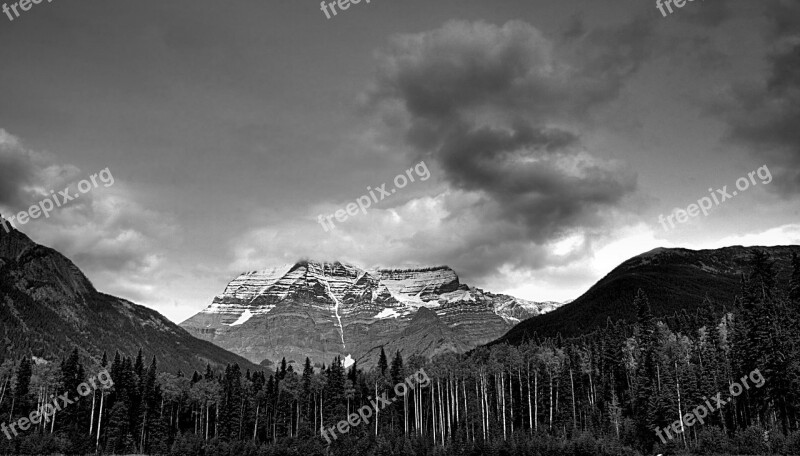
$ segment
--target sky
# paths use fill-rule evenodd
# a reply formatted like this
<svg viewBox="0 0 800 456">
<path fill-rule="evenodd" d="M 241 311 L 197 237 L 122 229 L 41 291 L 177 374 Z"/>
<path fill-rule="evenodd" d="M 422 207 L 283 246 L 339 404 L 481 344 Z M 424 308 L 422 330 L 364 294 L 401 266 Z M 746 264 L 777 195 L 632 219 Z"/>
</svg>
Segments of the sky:
<svg viewBox="0 0 800 456">
<path fill-rule="evenodd" d="M 318 2 L 308 0 L 232 1 L 54 1 L 0 16 L 0 213 L 8 218 L 94 175 L 113 176 L 48 214 L 15 226 L 37 242 L 54 248 L 71 258 L 100 290 L 155 309 L 178 323 L 204 308 L 238 273 L 306 259 L 349 262 L 366 268 L 450 265 L 466 284 L 535 301 L 575 299 L 624 260 L 658 247 L 717 248 L 732 245 L 786 245 L 800 242 L 800 4 L 795 0 L 695 0 L 661 13 L 655 1 L 513 0 L 374 0 L 351 5 L 328 19 Z"/>
</svg>

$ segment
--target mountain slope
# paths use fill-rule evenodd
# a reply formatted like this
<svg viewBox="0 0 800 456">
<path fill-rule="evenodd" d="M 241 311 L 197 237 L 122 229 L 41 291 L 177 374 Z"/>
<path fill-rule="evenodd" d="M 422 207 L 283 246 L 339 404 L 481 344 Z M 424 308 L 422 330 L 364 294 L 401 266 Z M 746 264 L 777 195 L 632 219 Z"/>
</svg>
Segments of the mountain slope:
<svg viewBox="0 0 800 456">
<path fill-rule="evenodd" d="M 792 251 L 800 254 L 800 246 L 766 247 L 747 248 L 736 246 L 715 250 L 657 249 L 627 260 L 608 274 L 583 295 L 574 301 L 552 312 L 526 320 L 512 329 L 498 341 L 518 344 L 537 335 L 541 337 L 554 337 L 560 333 L 566 337 L 584 333 L 605 325 L 608 319 L 634 321 L 636 313 L 632 302 L 638 289 L 644 290 L 648 296 L 655 316 L 670 315 L 683 309 L 694 310 L 708 296 L 720 309 L 724 306 L 732 307 L 735 295 L 739 292 L 741 274 L 748 269 L 748 263 L 753 251 L 764 250 L 775 260 L 779 286 L 786 285 L 791 269 L 790 263 Z"/>
<path fill-rule="evenodd" d="M 135 356 L 140 347 L 147 356 L 156 356 L 162 370 L 190 372 L 195 369 L 202 371 L 207 363 L 218 365 L 237 362 L 244 368 L 256 368 L 246 360 L 205 341 L 199 340 L 155 311 L 97 291 L 81 271 L 68 259 L 54 250 L 37 244 L 19 231 L 14 230 L 9 233 L 0 228 L 0 338 L 3 342 L 0 352 L 0 358 L 14 357 L 24 354 L 54 360 L 59 359 L 77 347 L 86 360 L 95 363 L 105 350 L 111 358 L 116 350 L 128 356 Z"/>
<path fill-rule="evenodd" d="M 327 362 L 336 355 L 348 356 L 366 366 L 375 361 L 369 354 L 382 346 L 401 351 L 406 356 L 417 354 L 428 356 L 441 351 L 461 352 L 499 337 L 520 320 L 556 308 L 556 303 L 535 303 L 504 295 L 496 295 L 461 283 L 455 272 L 447 266 L 426 268 L 365 270 L 350 264 L 301 261 L 296 263 L 243 274 L 231 281 L 223 293 L 215 298 L 210 306 L 181 324 L 186 329 L 256 363 L 274 363 L 282 359 L 302 363 L 306 356 L 319 363 Z M 428 327 L 430 334 L 417 329 Z"/>
</svg>

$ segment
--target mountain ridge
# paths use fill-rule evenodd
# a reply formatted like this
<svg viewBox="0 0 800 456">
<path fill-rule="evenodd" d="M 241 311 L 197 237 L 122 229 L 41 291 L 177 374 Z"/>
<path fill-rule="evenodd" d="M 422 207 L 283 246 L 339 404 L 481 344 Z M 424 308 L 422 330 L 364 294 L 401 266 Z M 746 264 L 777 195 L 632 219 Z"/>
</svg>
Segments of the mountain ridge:
<svg viewBox="0 0 800 456">
<path fill-rule="evenodd" d="M 76 347 L 85 361 L 96 364 L 104 351 L 111 358 L 116 350 L 126 356 L 134 356 L 140 348 L 146 356 L 155 356 L 166 371 L 203 371 L 207 363 L 218 368 L 230 363 L 239 363 L 242 368 L 257 368 L 254 364 L 205 341 L 199 340 L 154 310 L 98 291 L 92 283 L 74 263 L 56 250 L 36 243 L 23 233 L 14 229 L 9 231 L 0 230 L 0 337 L 5 343 L 0 349 L 0 357 L 5 358 L 23 355 L 55 360 L 62 358 Z"/>
<path fill-rule="evenodd" d="M 492 343 L 507 343 L 517 344 L 534 337 L 576 336 L 604 326 L 610 318 L 612 322 L 618 320 L 633 321 L 637 312 L 632 307 L 634 297 L 639 288 L 647 293 L 655 317 L 668 316 L 685 309 L 691 311 L 709 297 L 719 310 L 726 306 L 730 308 L 739 289 L 741 274 L 746 273 L 752 253 L 758 250 L 767 252 L 775 262 L 779 286 L 783 287 L 787 283 L 791 268 L 790 262 L 792 252 L 800 254 L 800 246 L 788 246 L 755 247 L 732 246 L 716 249 L 657 248 L 628 259 L 608 273 L 580 297 L 548 314 L 533 317 L 512 328 L 508 333 Z"/>
<path fill-rule="evenodd" d="M 444 344 L 459 352 L 499 337 L 520 320 L 558 307 L 554 302 L 537 303 L 505 295 L 491 293 L 462 283 L 456 273 L 448 266 L 440 266 L 364 269 L 352 264 L 337 261 L 327 262 L 304 259 L 297 262 L 244 273 L 233 279 L 208 307 L 180 324 L 190 332 L 258 363 L 279 361 L 284 357 L 299 364 L 307 356 L 316 360 L 325 360 L 338 355 L 362 362 L 372 362 L 365 355 L 380 346 L 395 346 L 406 355 L 415 354 L 429 356 L 439 348 L 421 349 L 395 341 L 413 321 L 413 317 L 422 309 L 432 310 L 446 327 L 458 332 L 442 331 Z"/>
</svg>

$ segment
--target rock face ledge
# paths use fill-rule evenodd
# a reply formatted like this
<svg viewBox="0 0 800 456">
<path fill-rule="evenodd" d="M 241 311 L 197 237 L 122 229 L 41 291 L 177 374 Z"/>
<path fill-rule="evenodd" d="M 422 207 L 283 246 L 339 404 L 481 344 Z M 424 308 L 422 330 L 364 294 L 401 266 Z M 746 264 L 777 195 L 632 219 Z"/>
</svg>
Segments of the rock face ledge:
<svg viewBox="0 0 800 456">
<path fill-rule="evenodd" d="M 404 356 L 419 355 L 428 357 L 445 352 L 462 352 L 497 339 L 521 320 L 553 310 L 561 304 L 551 302 L 539 303 L 491 293 L 462 284 L 454 270 L 444 266 L 426 268 L 365 270 L 351 264 L 301 261 L 296 263 L 245 273 L 231 281 L 223 292 L 206 309 L 180 324 L 191 333 L 257 363 L 268 364 L 278 362 L 284 357 L 291 362 L 302 363 L 307 356 L 317 363 L 328 363 L 337 354 L 366 366 L 375 362 L 375 351 L 383 347 L 390 353 L 400 350 Z"/>
</svg>

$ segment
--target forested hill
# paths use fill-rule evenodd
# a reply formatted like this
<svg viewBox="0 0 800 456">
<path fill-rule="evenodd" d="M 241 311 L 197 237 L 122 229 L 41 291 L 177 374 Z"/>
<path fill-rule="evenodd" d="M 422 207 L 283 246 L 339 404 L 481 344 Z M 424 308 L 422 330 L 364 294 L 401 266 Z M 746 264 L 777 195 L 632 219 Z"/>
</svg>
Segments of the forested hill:
<svg viewBox="0 0 800 456">
<path fill-rule="evenodd" d="M 707 298 L 711 300 L 716 310 L 733 307 L 735 297 L 740 291 L 741 274 L 745 272 L 754 251 L 759 250 L 766 252 L 774 260 L 778 289 L 786 290 L 791 272 L 791 256 L 793 252 L 800 254 L 800 246 L 756 247 L 734 246 L 715 250 L 657 249 L 632 258 L 621 264 L 576 300 L 552 312 L 523 321 L 496 342 L 519 344 L 535 335 L 542 338 L 555 337 L 560 333 L 564 337 L 580 335 L 605 326 L 609 320 L 633 322 L 636 317 L 636 310 L 632 304 L 639 289 L 645 290 L 650 300 L 655 317 L 670 316 L 685 309 L 692 314 Z"/>
<path fill-rule="evenodd" d="M 95 288 L 75 264 L 55 250 L 37 244 L 21 232 L 14 230 L 7 232 L 0 227 L 0 337 L 4 343 L 0 347 L 0 359 L 17 359 L 21 356 L 35 356 L 50 360 L 60 360 L 77 347 L 82 359 L 97 362 L 105 351 L 111 356 L 117 351 L 128 356 L 133 356 L 141 349 L 149 356 L 155 355 L 165 370 L 190 372 L 197 370 L 203 371 L 206 365 L 221 366 L 235 362 L 244 368 L 256 368 L 252 363 L 208 342 L 199 340 L 154 310 L 99 292 Z"/>
</svg>

